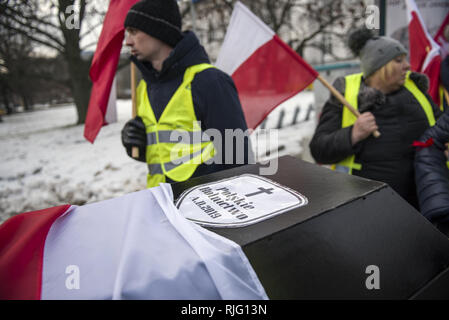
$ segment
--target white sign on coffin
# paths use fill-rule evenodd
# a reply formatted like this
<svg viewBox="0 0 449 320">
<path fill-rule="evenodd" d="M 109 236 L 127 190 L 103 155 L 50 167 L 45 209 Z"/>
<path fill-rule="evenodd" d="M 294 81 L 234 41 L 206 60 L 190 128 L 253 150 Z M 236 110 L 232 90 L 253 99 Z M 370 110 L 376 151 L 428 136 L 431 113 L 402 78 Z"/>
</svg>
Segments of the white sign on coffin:
<svg viewBox="0 0 449 320">
<path fill-rule="evenodd" d="M 305 196 L 297 192 L 270 180 L 256 175 L 249 174 L 245 174 L 235 177 L 197 186 L 186 191 L 180 196 L 176 203 L 176 206 L 185 218 L 204 226 L 211 227 L 241 227 L 248 226 L 293 209 L 306 205 L 309 202 Z"/>
</svg>

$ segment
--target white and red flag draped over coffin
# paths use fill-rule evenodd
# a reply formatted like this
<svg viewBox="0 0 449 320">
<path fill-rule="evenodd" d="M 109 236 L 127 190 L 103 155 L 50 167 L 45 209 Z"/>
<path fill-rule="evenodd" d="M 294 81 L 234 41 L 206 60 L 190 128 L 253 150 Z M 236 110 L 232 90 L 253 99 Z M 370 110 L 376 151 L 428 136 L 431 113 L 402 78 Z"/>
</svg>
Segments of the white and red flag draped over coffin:
<svg viewBox="0 0 449 320">
<path fill-rule="evenodd" d="M 264 290 L 240 247 L 235 243 L 206 230 L 181 217 L 174 205 L 170 187 L 164 185 L 117 198 L 80 207 L 67 205 L 18 215 L 0 225 L 0 299 L 152 299 L 267 299 Z M 254 128 L 277 106 L 308 86 L 319 74 L 258 18 L 237 1 L 217 65 L 233 76 L 239 94 L 248 126 Z M 104 123 L 114 74 L 123 40 L 123 21 L 128 8 L 137 1 L 111 0 L 109 9 L 91 69 L 91 75 L 94 85 L 84 134 L 89 141 L 93 141 Z M 79 289 L 67 289 L 68 272 L 74 265 L 79 271 Z"/>
<path fill-rule="evenodd" d="M 67 205 L 17 215 L 0 224 L 0 299 L 268 299 L 265 292 L 241 247 L 229 240 L 203 228 L 184 218 L 173 203 L 173 195 L 170 185 L 164 184 L 157 187 L 133 193 L 117 198 L 78 207 Z"/>
<path fill-rule="evenodd" d="M 216 62 L 217 67 L 231 75 L 235 83 L 246 120 L 248 128 L 253 129 L 259 125 L 273 109 L 311 84 L 319 74 L 309 65 L 292 49 L 279 38 L 266 24 L 241 3 L 236 2 L 223 44 Z"/>
</svg>

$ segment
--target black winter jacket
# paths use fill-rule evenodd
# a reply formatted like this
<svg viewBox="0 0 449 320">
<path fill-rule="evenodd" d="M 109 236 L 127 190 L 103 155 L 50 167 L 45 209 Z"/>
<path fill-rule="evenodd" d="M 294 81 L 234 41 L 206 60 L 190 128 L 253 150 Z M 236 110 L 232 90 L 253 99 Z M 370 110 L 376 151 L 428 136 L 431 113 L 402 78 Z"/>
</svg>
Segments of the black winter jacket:
<svg viewBox="0 0 449 320">
<path fill-rule="evenodd" d="M 332 164 L 337 163 L 349 156 L 355 154 L 355 162 L 362 165 L 361 170 L 353 170 L 353 174 L 362 177 L 387 183 L 400 195 L 416 208 L 418 208 L 414 176 L 414 159 L 415 151 L 412 145 L 429 126 L 427 118 L 421 106 L 411 93 L 404 87 L 393 93 L 386 95 L 375 89 L 367 86 L 362 81 L 358 97 L 358 108 L 361 113 L 369 111 L 374 115 L 381 134 L 380 138 L 369 137 L 353 146 L 351 142 L 352 126 L 342 129 L 342 105 L 332 96 L 325 104 L 316 130 L 310 145 L 311 154 L 318 163 L 325 164 Z M 428 80 L 422 75 L 413 73 L 411 77 L 423 92 L 427 91 Z M 345 88 L 345 80 L 342 76 L 335 81 L 334 85 L 344 96 Z M 434 115 L 439 116 L 439 111 L 433 103 Z"/>
<path fill-rule="evenodd" d="M 445 147 L 445 143 L 449 142 L 449 110 L 447 110 L 439 119 L 434 127 L 430 128 L 424 133 L 420 139 L 421 142 L 425 142 L 432 137 L 433 143 L 430 147 L 420 148 L 418 147 L 416 152 L 415 169 L 418 196 L 422 214 L 432 222 L 440 226 L 445 226 L 449 232 L 449 171 L 446 165 L 447 160 L 444 153 Z"/>
<path fill-rule="evenodd" d="M 235 85 L 231 77 L 225 73 L 215 68 L 210 68 L 196 74 L 191 86 L 194 109 L 197 118 L 201 123 L 203 131 L 212 128 L 217 129 L 222 134 L 223 140 L 222 148 L 216 150 L 222 157 L 222 164 L 200 165 L 195 172 L 193 177 L 211 173 L 221 170 L 232 168 L 243 163 L 224 165 L 224 154 L 233 152 L 235 159 L 235 147 L 231 150 L 226 150 L 224 140 L 226 129 L 239 129 L 246 131 L 247 127 Z M 150 62 L 140 62 L 134 56 L 130 58 L 137 66 L 147 84 L 147 94 L 157 120 L 158 120 L 169 101 L 182 82 L 185 71 L 190 66 L 210 62 L 206 52 L 193 32 L 187 31 L 163 64 L 161 72 L 157 72 L 152 66 Z M 245 155 L 248 155 L 249 139 L 244 140 Z M 244 163 L 248 163 L 249 159 L 245 156 Z"/>
</svg>

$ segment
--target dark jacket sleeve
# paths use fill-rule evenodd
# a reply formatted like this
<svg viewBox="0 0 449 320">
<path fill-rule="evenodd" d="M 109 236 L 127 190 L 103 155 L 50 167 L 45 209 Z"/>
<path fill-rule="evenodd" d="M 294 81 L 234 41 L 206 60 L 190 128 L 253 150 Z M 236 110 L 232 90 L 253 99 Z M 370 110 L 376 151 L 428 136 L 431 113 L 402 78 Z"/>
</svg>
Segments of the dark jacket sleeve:
<svg viewBox="0 0 449 320">
<path fill-rule="evenodd" d="M 443 113 L 439 107 L 434 103 L 432 99 L 428 93 L 425 94 L 427 98 L 430 102 L 432 106 L 435 119 L 436 120 L 437 120 L 441 117 Z"/>
<path fill-rule="evenodd" d="M 313 137 L 310 143 L 310 150 L 313 157 L 317 163 L 326 164 L 333 164 L 338 162 L 355 153 L 355 151 L 358 147 L 359 144 L 353 147 L 351 141 L 352 126 L 342 128 L 342 118 L 343 106 L 335 97 L 331 96 L 324 106 L 320 117 L 319 122 Z M 344 95 L 345 87 L 345 82 L 344 78 L 338 78 L 334 83 L 334 87 Z"/>
<path fill-rule="evenodd" d="M 415 158 L 415 174 L 417 189 L 421 212 L 424 216 L 432 222 L 442 223 L 449 223 L 449 171 L 446 165 L 446 156 L 444 155 L 445 143 L 449 141 L 449 113 L 445 112 L 438 120 L 435 126 L 428 129 L 422 136 L 419 141 L 426 142 L 430 137 L 435 142 L 430 147 L 422 148 L 418 147 Z"/>
<path fill-rule="evenodd" d="M 222 139 L 221 144 L 218 140 L 214 142 L 218 153 L 217 157 L 218 161 L 222 163 L 219 168 L 215 166 L 208 166 L 207 170 L 199 167 L 199 171 L 206 170 L 205 173 L 209 173 L 214 171 L 231 168 L 240 165 L 249 163 L 253 157 L 247 130 L 247 126 L 242 109 L 236 88 L 231 77 L 225 73 L 215 68 L 205 70 L 197 75 L 192 83 L 192 97 L 197 117 L 201 122 L 202 130 L 207 132 L 208 129 L 216 129 L 221 135 Z M 225 141 L 227 135 L 226 130 L 229 129 L 236 130 L 246 134 L 245 138 L 241 140 L 242 144 L 235 143 L 226 144 Z M 230 160 L 231 153 L 233 155 Z"/>
<path fill-rule="evenodd" d="M 435 104 L 435 103 L 431 97 L 428 93 L 426 89 L 426 91 L 421 90 L 425 95 L 427 99 L 430 103 L 432 107 L 433 112 L 435 119 L 436 120 L 437 120 L 441 117 L 443 113 L 437 104 Z"/>
</svg>

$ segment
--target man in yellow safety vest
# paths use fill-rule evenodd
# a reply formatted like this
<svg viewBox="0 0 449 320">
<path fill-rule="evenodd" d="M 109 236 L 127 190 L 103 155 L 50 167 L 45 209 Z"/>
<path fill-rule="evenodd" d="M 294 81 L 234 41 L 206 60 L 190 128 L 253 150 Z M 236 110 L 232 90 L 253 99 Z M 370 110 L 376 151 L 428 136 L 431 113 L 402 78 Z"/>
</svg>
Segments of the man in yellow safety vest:
<svg viewBox="0 0 449 320">
<path fill-rule="evenodd" d="M 181 17 L 176 0 L 148 0 L 136 3 L 127 14 L 125 26 L 127 32 L 126 44 L 131 50 L 131 59 L 141 72 L 143 78 L 137 89 L 137 117 L 127 122 L 122 131 L 122 142 L 130 156 L 133 147 L 139 148 L 139 160 L 148 163 L 147 187 L 157 186 L 160 182 L 175 182 L 225 169 L 248 162 L 249 144 L 248 134 L 243 136 L 243 148 L 237 149 L 235 144 L 225 144 L 225 133 L 229 129 L 243 133 L 248 131 L 236 89 L 231 77 L 211 65 L 207 55 L 194 33 L 181 31 Z M 229 153 L 234 155 L 230 158 L 224 158 Z"/>
</svg>

